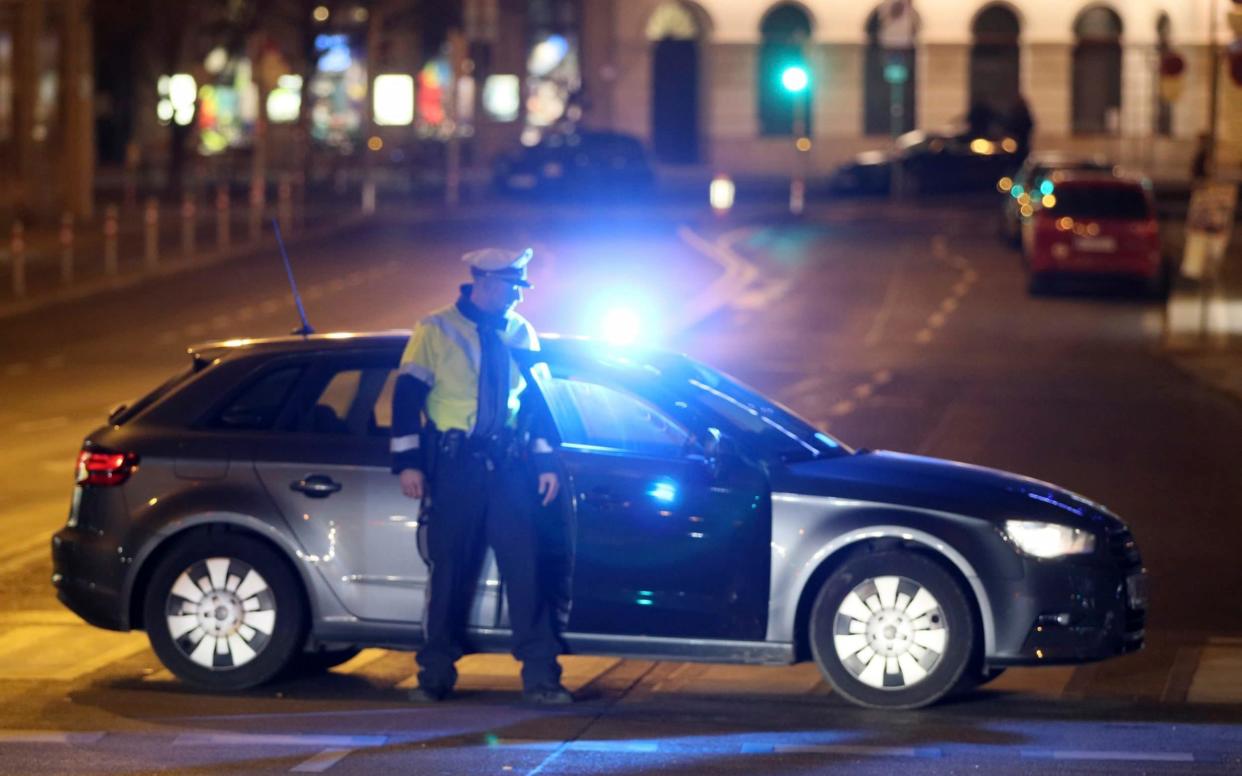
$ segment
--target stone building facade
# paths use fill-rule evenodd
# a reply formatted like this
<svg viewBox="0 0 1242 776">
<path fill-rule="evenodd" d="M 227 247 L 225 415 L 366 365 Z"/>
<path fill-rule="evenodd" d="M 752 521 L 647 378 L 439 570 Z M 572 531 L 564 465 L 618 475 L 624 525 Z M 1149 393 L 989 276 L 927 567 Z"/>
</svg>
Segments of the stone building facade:
<svg viewBox="0 0 1242 776">
<path fill-rule="evenodd" d="M 1104 153 L 1157 173 L 1184 169 L 1207 122 L 1210 75 L 1209 37 L 1211 0 L 913 0 L 917 22 L 907 62 L 910 83 L 904 95 L 893 96 L 904 116 L 898 127 L 938 131 L 962 122 L 972 104 L 990 96 L 1001 110 L 1006 90 L 1025 97 L 1036 123 L 1035 148 Z M 584 0 L 582 46 L 587 122 L 635 134 L 658 146 L 668 102 L 655 97 L 664 79 L 691 77 L 692 120 L 672 121 L 684 131 L 694 131 L 692 161 L 738 173 L 778 172 L 789 165 L 789 136 L 765 131 L 761 106 L 764 89 L 774 89 L 765 52 L 779 34 L 778 17 L 806 19 L 801 53 L 812 74 L 809 123 L 813 162 L 821 171 L 861 151 L 887 146 L 891 138 L 875 117 L 891 93 L 876 62 L 886 56 L 876 41 L 875 1 L 806 0 L 798 3 L 746 0 Z M 1222 166 L 1242 163 L 1242 91 L 1225 75 L 1220 80 Z M 1181 77 L 1162 85 L 1159 63 L 1171 51 L 1187 64 Z M 1218 40 L 1225 45 L 1234 37 L 1225 20 L 1228 3 L 1218 2 Z"/>
</svg>

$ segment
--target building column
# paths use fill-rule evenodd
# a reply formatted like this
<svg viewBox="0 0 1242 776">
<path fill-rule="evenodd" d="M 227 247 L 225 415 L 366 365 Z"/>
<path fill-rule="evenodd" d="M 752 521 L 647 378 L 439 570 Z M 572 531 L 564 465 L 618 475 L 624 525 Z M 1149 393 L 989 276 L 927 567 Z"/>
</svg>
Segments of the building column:
<svg viewBox="0 0 1242 776">
<path fill-rule="evenodd" d="M 814 80 L 812 86 L 814 90 L 812 132 L 815 137 L 845 137 L 854 138 L 863 135 L 864 63 L 865 46 L 858 44 L 819 44 L 808 47 L 808 64 Z"/>
<path fill-rule="evenodd" d="M 95 160 L 92 61 L 92 43 L 89 16 L 89 0 L 66 0 L 65 4 L 62 103 L 65 109 L 62 141 L 65 177 L 63 211 L 72 212 L 78 219 L 90 219 L 93 214 L 93 193 Z"/>
<path fill-rule="evenodd" d="M 925 131 L 938 131 L 966 115 L 969 99 L 970 45 L 959 43 L 925 43 L 919 46 L 917 70 L 919 82 L 916 91 L 918 128 Z"/>
<path fill-rule="evenodd" d="M 1024 46 L 1022 52 L 1021 85 L 1036 124 L 1036 146 L 1040 145 L 1039 138 L 1049 138 L 1054 145 L 1072 134 L 1073 67 L 1073 45 L 1063 43 L 1033 43 Z"/>
<path fill-rule="evenodd" d="M 1157 88 L 1158 55 L 1154 46 L 1146 44 L 1123 45 L 1122 64 L 1122 76 L 1121 133 L 1124 137 L 1147 138 L 1154 135 L 1155 109 Z"/>
</svg>

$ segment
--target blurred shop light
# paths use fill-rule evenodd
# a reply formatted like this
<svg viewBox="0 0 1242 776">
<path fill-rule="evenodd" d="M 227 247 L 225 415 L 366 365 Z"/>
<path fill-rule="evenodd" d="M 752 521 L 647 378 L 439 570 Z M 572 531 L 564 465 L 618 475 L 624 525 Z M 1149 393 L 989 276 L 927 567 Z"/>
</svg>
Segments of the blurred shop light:
<svg viewBox="0 0 1242 776">
<path fill-rule="evenodd" d="M 370 15 L 368 9 L 362 6 L 355 6 L 351 12 L 351 19 L 358 24 L 362 24 L 368 21 Z"/>
<path fill-rule="evenodd" d="M 348 36 L 343 34 L 322 34 L 315 37 L 315 50 L 322 52 L 317 70 L 324 73 L 342 73 L 348 70 L 353 61 L 349 45 Z"/>
<path fill-rule="evenodd" d="M 382 126 L 408 126 L 414 122 L 414 79 L 408 74 L 380 74 L 375 77 L 373 93 L 373 112 L 375 123 Z"/>
<path fill-rule="evenodd" d="M 210 75 L 217 75 L 221 73 L 228 64 L 228 52 L 222 47 L 216 47 L 209 52 L 204 61 L 204 68 Z"/>
<path fill-rule="evenodd" d="M 171 122 L 174 116 L 174 110 L 170 101 L 166 99 L 161 99 L 156 106 L 156 110 L 159 121 L 165 124 Z"/>
<path fill-rule="evenodd" d="M 302 77 L 298 75 L 285 74 L 279 77 L 277 81 L 277 86 L 269 93 L 266 105 L 268 119 L 273 123 L 291 123 L 297 120 L 301 106 Z"/>
<path fill-rule="evenodd" d="M 312 12 L 312 17 L 316 22 L 323 23 L 329 19 L 330 15 L 330 11 L 325 5 L 315 6 Z"/>
<path fill-rule="evenodd" d="M 709 201 L 712 208 L 718 215 L 725 215 L 733 206 L 735 194 L 735 184 L 729 176 L 722 173 L 714 177 L 709 187 Z"/>
<path fill-rule="evenodd" d="M 569 51 L 568 41 L 561 35 L 549 35 L 534 46 L 528 60 L 528 70 L 531 75 L 537 77 L 544 77 L 549 75 L 565 58 Z"/>
<path fill-rule="evenodd" d="M 520 81 L 517 75 L 502 74 L 488 76 L 484 84 L 482 99 L 484 109 L 490 119 L 500 122 L 509 122 L 518 119 L 520 107 Z"/>
<path fill-rule="evenodd" d="M 170 77 L 168 83 L 168 100 L 173 110 L 173 119 L 178 126 L 187 126 L 193 121 L 197 91 L 197 85 L 193 76 L 186 73 L 177 73 Z"/>
</svg>

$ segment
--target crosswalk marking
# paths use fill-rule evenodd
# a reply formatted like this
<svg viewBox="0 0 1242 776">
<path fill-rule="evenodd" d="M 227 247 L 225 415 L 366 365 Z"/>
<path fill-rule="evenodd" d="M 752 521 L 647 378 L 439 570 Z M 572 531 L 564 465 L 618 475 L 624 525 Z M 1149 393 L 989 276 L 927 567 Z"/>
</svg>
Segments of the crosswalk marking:
<svg viewBox="0 0 1242 776">
<path fill-rule="evenodd" d="M 149 647 L 144 633 L 113 633 L 100 631 L 84 639 L 85 625 L 23 625 L 8 631 L 0 641 L 0 680 L 42 680 L 65 681 L 72 680 L 130 656 Z"/>
<path fill-rule="evenodd" d="M 352 752 L 352 749 L 325 749 L 291 769 L 291 772 L 321 772 L 326 771 Z"/>
<path fill-rule="evenodd" d="M 46 744 L 52 743 L 65 744 L 89 744 L 96 743 L 104 737 L 107 733 L 98 731 L 90 732 L 76 732 L 45 730 L 0 730 L 0 743 L 10 744 L 19 743 Z"/>
<path fill-rule="evenodd" d="M 1187 694 L 1187 701 L 1194 703 L 1237 703 L 1242 697 L 1242 642 L 1232 643 L 1220 643 L 1221 640 L 1213 640 L 1201 650 L 1197 669 Z"/>
</svg>

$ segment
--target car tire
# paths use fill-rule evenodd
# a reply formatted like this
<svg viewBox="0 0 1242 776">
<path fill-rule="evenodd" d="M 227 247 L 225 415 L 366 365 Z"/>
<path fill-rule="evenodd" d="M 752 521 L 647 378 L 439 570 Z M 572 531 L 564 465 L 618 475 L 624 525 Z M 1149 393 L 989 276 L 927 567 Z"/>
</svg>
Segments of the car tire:
<svg viewBox="0 0 1242 776">
<path fill-rule="evenodd" d="M 975 626 L 971 607 L 960 584 L 938 562 L 916 552 L 892 550 L 859 555 L 847 560 L 823 585 L 811 609 L 809 629 L 811 651 L 824 677 L 840 695 L 859 705 L 876 708 L 906 709 L 927 706 L 954 690 L 971 660 Z"/>
<path fill-rule="evenodd" d="M 1045 296 L 1049 294 L 1052 289 L 1052 279 L 1047 273 L 1038 273 L 1032 272 L 1029 277 L 1027 290 L 1030 296 Z"/>
<path fill-rule="evenodd" d="M 161 558 L 152 573 L 144 599 L 144 620 L 152 648 L 165 666 L 180 679 L 192 685 L 215 691 L 237 691 L 265 683 L 285 670 L 305 642 L 306 616 L 300 581 L 285 559 L 262 542 L 236 534 L 211 532 L 178 542 Z"/>
</svg>

